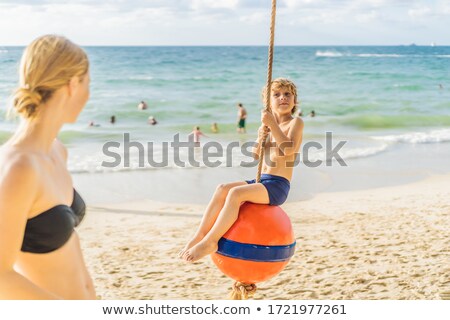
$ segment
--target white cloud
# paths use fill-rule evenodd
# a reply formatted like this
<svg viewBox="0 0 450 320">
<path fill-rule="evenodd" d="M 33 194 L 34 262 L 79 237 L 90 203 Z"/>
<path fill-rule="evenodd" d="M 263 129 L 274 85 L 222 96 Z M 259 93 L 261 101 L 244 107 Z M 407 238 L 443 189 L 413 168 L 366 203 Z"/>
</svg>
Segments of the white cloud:
<svg viewBox="0 0 450 320">
<path fill-rule="evenodd" d="M 60 0 L 0 0 L 0 29 L 9 31 L 0 33 L 0 44 L 26 44 L 38 35 L 50 32 L 64 34 L 83 44 L 152 44 L 156 45 L 179 44 L 265 44 L 270 12 L 270 1 L 252 0 L 111 0 L 100 3 L 94 0 L 73 0 L 69 2 Z M 286 44 L 295 44 L 336 43 L 337 39 L 344 44 L 385 43 L 386 39 L 412 38 L 411 30 L 422 29 L 424 39 L 427 31 L 436 42 L 443 44 L 450 44 L 450 34 L 443 32 L 450 24 L 450 0 L 278 0 L 277 27 L 278 40 L 285 39 Z M 419 39 L 413 42 L 420 43 Z M 401 43 L 398 39 L 395 43 Z"/>
<path fill-rule="evenodd" d="M 268 22 L 270 18 L 270 14 L 266 12 L 257 12 L 241 16 L 239 19 L 239 21 L 250 24 L 257 24 L 264 23 L 268 23 Z"/>
<path fill-rule="evenodd" d="M 284 3 L 287 7 L 292 8 L 297 8 L 306 5 L 317 3 L 320 5 L 320 4 L 324 4 L 322 0 L 315 0 L 317 1 L 311 0 L 285 0 L 281 2 Z"/>
<path fill-rule="evenodd" d="M 345 16 L 346 16 L 345 12 L 341 11 L 335 11 L 331 12 L 308 12 L 300 16 L 298 16 L 290 20 L 290 25 L 299 25 L 303 26 L 308 25 L 316 26 L 321 25 L 321 26 L 339 23 L 345 20 Z"/>
<path fill-rule="evenodd" d="M 191 3 L 191 8 L 195 10 L 216 9 L 234 9 L 238 6 L 239 0 L 219 0 L 221 1 L 213 0 L 192 0 Z"/>
<path fill-rule="evenodd" d="M 445 15 L 450 15 L 450 0 L 441 0 L 437 5 L 437 12 L 442 14 Z"/>
<path fill-rule="evenodd" d="M 378 20 L 376 19 L 380 19 L 380 16 L 378 12 L 374 10 L 372 10 L 369 12 L 356 15 L 355 19 L 357 22 L 366 24 Z"/>
<path fill-rule="evenodd" d="M 433 11 L 430 7 L 421 5 L 423 6 L 418 6 L 408 10 L 408 15 L 413 19 L 421 19 L 433 13 Z"/>
</svg>

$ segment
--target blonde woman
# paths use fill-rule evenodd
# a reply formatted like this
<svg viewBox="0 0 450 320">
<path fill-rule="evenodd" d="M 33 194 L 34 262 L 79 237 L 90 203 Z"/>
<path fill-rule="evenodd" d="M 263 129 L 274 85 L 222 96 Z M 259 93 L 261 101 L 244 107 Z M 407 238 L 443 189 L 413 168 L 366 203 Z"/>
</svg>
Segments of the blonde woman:
<svg viewBox="0 0 450 320">
<path fill-rule="evenodd" d="M 73 189 L 72 180 L 66 166 L 67 152 L 64 146 L 56 138 L 64 123 L 74 123 L 89 98 L 89 64 L 87 56 L 83 50 L 64 37 L 52 35 L 46 35 L 35 40 L 23 52 L 20 69 L 20 85 L 14 94 L 13 107 L 24 118 L 16 132 L 0 149 L 0 299 L 95 299 L 95 292 L 91 278 L 84 263 L 78 236 L 74 229 L 84 217 L 85 205 L 79 194 Z"/>
</svg>

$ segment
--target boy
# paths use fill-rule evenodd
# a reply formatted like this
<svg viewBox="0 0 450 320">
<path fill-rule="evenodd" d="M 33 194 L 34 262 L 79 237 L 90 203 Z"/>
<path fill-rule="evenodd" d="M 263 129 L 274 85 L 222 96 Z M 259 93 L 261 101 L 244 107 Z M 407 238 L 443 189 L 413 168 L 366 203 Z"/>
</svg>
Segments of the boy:
<svg viewBox="0 0 450 320">
<path fill-rule="evenodd" d="M 272 112 L 262 111 L 261 120 L 262 124 L 258 131 L 257 143 L 253 150 L 254 158 L 258 159 L 265 126 L 270 130 L 265 152 L 271 163 L 263 163 L 261 183 L 255 183 L 255 180 L 241 181 L 219 185 L 216 190 L 207 208 L 200 225 L 194 236 L 178 254 L 182 259 L 189 262 L 194 262 L 209 254 L 217 251 L 219 240 L 237 220 L 241 203 L 246 201 L 260 204 L 281 205 L 287 198 L 293 171 L 293 164 L 302 141 L 303 125 L 302 119 L 292 116 L 296 112 L 297 98 L 297 92 L 295 84 L 288 79 L 278 78 L 271 82 L 270 101 Z M 262 97 L 266 95 L 264 89 Z"/>
</svg>

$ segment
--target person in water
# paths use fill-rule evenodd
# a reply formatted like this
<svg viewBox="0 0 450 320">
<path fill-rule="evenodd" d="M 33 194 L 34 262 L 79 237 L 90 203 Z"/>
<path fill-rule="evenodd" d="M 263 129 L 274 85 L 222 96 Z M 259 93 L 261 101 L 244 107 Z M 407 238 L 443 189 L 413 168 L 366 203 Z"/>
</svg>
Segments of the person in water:
<svg viewBox="0 0 450 320">
<path fill-rule="evenodd" d="M 237 105 L 238 109 L 237 117 L 238 115 L 237 131 L 239 133 L 246 133 L 246 124 L 247 112 L 242 103 L 238 103 Z"/>
<path fill-rule="evenodd" d="M 57 137 L 63 124 L 75 122 L 89 98 L 89 64 L 87 55 L 81 48 L 64 37 L 53 35 L 45 35 L 34 40 L 25 50 L 22 56 L 20 68 L 20 85 L 13 95 L 13 108 L 22 116 L 23 120 L 11 138 L 0 147 L 0 299 L 95 299 L 96 296 L 92 280 L 83 259 L 79 238 L 74 228 L 81 222 L 85 213 L 85 203 L 73 186 L 71 177 L 67 168 L 67 150 Z"/>
<path fill-rule="evenodd" d="M 271 83 L 270 92 L 270 104 L 272 112 L 263 111 L 261 117 L 262 124 L 258 131 L 258 137 L 253 152 L 254 158 L 258 159 L 265 128 L 270 130 L 264 150 L 269 160 L 267 164 L 263 160 L 261 182 L 257 184 L 255 180 L 240 181 L 219 185 L 207 207 L 198 229 L 192 238 L 179 253 L 179 257 L 188 262 L 194 262 L 209 254 L 217 251 L 219 240 L 237 220 L 240 206 L 245 201 L 261 204 L 278 205 L 283 204 L 287 198 L 290 188 L 290 181 L 292 177 L 295 159 L 301 144 L 304 124 L 302 119 L 295 116 L 297 102 L 297 90 L 295 84 L 286 78 L 278 78 Z M 262 92 L 264 98 L 266 90 Z"/>
<path fill-rule="evenodd" d="M 95 122 L 91 120 L 88 124 L 89 127 L 99 127 L 100 125 L 101 124 L 96 124 Z"/>
<path fill-rule="evenodd" d="M 215 121 L 211 126 L 211 132 L 214 133 L 218 133 L 219 131 L 218 125 Z"/>
<path fill-rule="evenodd" d="M 151 125 L 155 125 L 158 124 L 158 123 L 154 116 L 149 116 L 148 121 L 147 119 L 147 123 Z"/>
<path fill-rule="evenodd" d="M 190 138 L 191 136 L 195 145 L 195 147 L 199 147 L 200 145 L 200 137 L 202 136 L 207 137 L 204 133 L 200 131 L 200 127 L 199 126 L 195 126 L 197 127 L 194 127 L 192 132 L 189 134 Z"/>
<path fill-rule="evenodd" d="M 140 110 L 144 110 L 148 109 L 148 106 L 146 102 L 145 101 L 141 101 L 138 105 L 138 109 Z"/>
</svg>

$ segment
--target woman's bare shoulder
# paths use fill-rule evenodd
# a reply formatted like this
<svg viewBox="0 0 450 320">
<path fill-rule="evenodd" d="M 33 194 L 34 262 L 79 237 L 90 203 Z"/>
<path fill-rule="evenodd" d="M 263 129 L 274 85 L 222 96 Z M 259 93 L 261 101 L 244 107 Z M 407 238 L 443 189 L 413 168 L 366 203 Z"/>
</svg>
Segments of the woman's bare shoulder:
<svg viewBox="0 0 450 320">
<path fill-rule="evenodd" d="M 23 150 L 15 148 L 6 147 L 0 149 L 0 183 L 6 181 L 15 181 L 19 184 L 19 181 L 37 181 L 37 174 L 39 166 L 39 162 L 36 155 L 32 153 L 26 152 Z"/>
<path fill-rule="evenodd" d="M 68 155 L 67 149 L 63 144 L 62 142 L 57 139 L 55 139 L 52 146 L 57 153 L 58 154 L 63 157 L 64 161 L 68 162 L 67 161 Z"/>
</svg>

